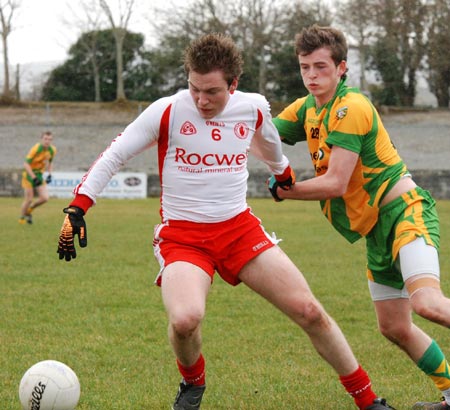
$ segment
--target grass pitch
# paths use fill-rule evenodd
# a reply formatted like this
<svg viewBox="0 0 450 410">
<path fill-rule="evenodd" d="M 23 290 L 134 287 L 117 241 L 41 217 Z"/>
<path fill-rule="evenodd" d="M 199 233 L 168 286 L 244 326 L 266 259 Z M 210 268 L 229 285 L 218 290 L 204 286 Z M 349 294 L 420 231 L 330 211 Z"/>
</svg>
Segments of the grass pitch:
<svg viewBox="0 0 450 410">
<path fill-rule="evenodd" d="M 59 231 L 64 216 L 61 211 L 68 201 L 54 199 L 34 212 L 34 225 L 19 225 L 17 221 L 21 198 L 0 198 L 0 310 L 2 314 L 0 329 L 0 409 L 19 410 L 18 387 L 23 373 L 34 363 L 48 358 L 62 361 L 74 369 L 81 382 L 81 398 L 77 410 L 147 410 L 170 409 L 180 379 L 167 338 L 166 318 L 158 288 L 152 284 L 158 268 L 152 253 L 151 243 L 154 225 L 159 222 L 159 199 L 131 200 L 102 200 L 87 214 L 88 248 L 77 248 L 78 257 L 71 262 L 59 261 L 56 251 Z M 265 301 L 242 285 L 234 288 L 226 284 L 217 275 L 208 302 L 207 314 L 203 327 L 204 351 L 207 363 L 207 388 L 202 406 L 203 410 L 239 409 L 246 410 L 315 409 L 319 408 L 354 409 L 353 401 L 347 396 L 332 370 L 316 353 L 303 332 Z M 254 199 L 248 201 L 268 231 L 283 239 L 280 245 L 301 269 L 315 294 L 341 326 L 359 360 L 372 377 L 375 391 L 386 398 L 398 409 L 408 409 L 418 399 L 434 400 L 440 397 L 430 380 L 419 371 L 406 356 L 379 334 L 365 279 L 365 256 L 364 241 L 351 245 L 339 236 L 322 216 L 317 203 L 287 201 L 277 204 L 269 199 Z M 439 201 L 438 205 L 441 221 L 441 265 L 443 290 L 450 295 L 450 201 Z M 416 322 L 437 340 L 450 358 L 450 340 L 448 330 L 417 318 Z"/>
</svg>

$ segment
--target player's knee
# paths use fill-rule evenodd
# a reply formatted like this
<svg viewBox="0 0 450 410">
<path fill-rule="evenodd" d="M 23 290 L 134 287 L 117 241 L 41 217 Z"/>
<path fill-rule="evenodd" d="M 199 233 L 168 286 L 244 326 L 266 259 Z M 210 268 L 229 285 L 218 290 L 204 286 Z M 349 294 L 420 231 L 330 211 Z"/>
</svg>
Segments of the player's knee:
<svg viewBox="0 0 450 410">
<path fill-rule="evenodd" d="M 203 319 L 204 313 L 198 310 L 191 310 L 189 311 L 180 312 L 180 314 L 172 315 L 170 319 L 170 324 L 175 334 L 179 337 L 189 337 L 200 325 Z"/>
<path fill-rule="evenodd" d="M 440 311 L 439 304 L 434 300 L 430 300 L 426 297 L 422 297 L 421 292 L 418 292 L 412 296 L 410 300 L 413 311 L 418 315 L 422 317 L 431 321 L 439 321 L 441 313 Z"/>
<path fill-rule="evenodd" d="M 386 338 L 393 343 L 397 345 L 403 345 L 409 339 L 410 335 L 411 328 L 402 323 L 389 323 L 387 324 L 383 323 L 379 323 L 379 330 L 382 335 Z"/>
<path fill-rule="evenodd" d="M 320 327 L 324 327 L 328 326 L 329 322 L 328 316 L 318 301 L 312 299 L 298 305 L 298 309 L 296 314 L 299 319 L 301 326 L 305 329 L 310 329 Z"/>
</svg>

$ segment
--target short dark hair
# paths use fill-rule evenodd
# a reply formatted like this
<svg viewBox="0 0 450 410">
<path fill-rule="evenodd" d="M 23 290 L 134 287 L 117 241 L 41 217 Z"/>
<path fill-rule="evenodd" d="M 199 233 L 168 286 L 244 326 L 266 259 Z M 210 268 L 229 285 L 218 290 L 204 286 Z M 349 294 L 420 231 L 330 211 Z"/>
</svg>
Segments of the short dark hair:
<svg viewBox="0 0 450 410">
<path fill-rule="evenodd" d="M 330 27 L 322 27 L 315 24 L 307 28 L 302 29 L 295 37 L 295 51 L 297 56 L 308 55 L 317 49 L 324 47 L 330 48 L 331 56 L 336 65 L 347 59 L 348 48 L 346 39 L 344 35 L 340 30 Z"/>
<path fill-rule="evenodd" d="M 232 39 L 228 36 L 218 33 L 211 33 L 202 36 L 191 42 L 189 46 L 185 49 L 183 61 L 185 70 L 188 75 L 191 70 L 201 74 L 205 74 L 217 70 L 222 70 L 229 85 L 235 79 L 239 79 L 242 73 L 243 61 L 242 53 Z"/>
</svg>

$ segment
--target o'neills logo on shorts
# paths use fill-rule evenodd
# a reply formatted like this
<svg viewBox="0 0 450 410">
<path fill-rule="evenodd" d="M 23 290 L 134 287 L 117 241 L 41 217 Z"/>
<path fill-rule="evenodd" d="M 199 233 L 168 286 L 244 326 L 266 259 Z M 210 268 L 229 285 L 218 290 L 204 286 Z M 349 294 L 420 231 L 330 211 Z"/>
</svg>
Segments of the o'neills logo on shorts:
<svg viewBox="0 0 450 410">
<path fill-rule="evenodd" d="M 193 166 L 196 165 L 200 165 L 208 167 L 211 166 L 223 165 L 230 166 L 240 166 L 245 164 L 247 160 L 247 153 L 227 154 L 210 153 L 202 154 L 197 153 L 193 152 L 186 152 L 184 148 L 177 147 L 175 155 L 175 162 Z"/>
<path fill-rule="evenodd" d="M 253 246 L 252 250 L 256 252 L 257 251 L 269 244 L 269 241 L 265 240 L 261 242 L 254 246 Z"/>
</svg>

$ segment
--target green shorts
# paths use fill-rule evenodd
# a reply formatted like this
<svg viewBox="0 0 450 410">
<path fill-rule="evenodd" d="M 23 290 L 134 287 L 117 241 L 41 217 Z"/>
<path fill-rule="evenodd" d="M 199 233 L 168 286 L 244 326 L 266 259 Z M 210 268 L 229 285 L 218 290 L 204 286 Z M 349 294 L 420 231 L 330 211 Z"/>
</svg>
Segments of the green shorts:
<svg viewBox="0 0 450 410">
<path fill-rule="evenodd" d="M 32 188 L 34 187 L 33 182 L 33 180 L 29 174 L 25 171 L 23 171 L 22 174 L 22 180 L 21 182 L 22 188 Z M 41 182 L 41 184 L 45 184 L 45 180 L 44 180 L 42 172 L 36 170 L 32 170 L 36 176 Z"/>
<path fill-rule="evenodd" d="M 380 284 L 402 289 L 404 285 L 401 271 L 394 265 L 401 247 L 420 237 L 424 239 L 427 244 L 433 246 L 438 250 L 440 242 L 439 221 L 434 199 L 429 192 L 419 187 L 403 194 L 388 204 L 380 208 L 378 221 L 366 238 L 367 260 L 367 275 L 368 279 Z"/>
</svg>

